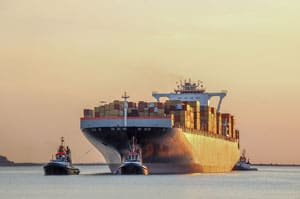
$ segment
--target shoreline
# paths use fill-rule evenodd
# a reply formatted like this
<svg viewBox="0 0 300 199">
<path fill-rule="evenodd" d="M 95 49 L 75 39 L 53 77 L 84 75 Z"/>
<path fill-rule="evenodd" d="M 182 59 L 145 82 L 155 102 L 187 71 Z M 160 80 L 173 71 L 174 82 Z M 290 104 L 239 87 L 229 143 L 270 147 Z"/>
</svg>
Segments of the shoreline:
<svg viewBox="0 0 300 199">
<path fill-rule="evenodd" d="M 42 166 L 48 163 L 29 163 L 31 162 L 27 163 L 26 162 L 24 163 L 18 163 L 0 164 L 0 168 L 2 166 L 8 167 L 21 166 Z M 75 163 L 72 165 L 81 166 L 106 166 L 109 164 L 105 163 Z"/>
<path fill-rule="evenodd" d="M 23 163 L 15 163 L 1 164 L 0 162 L 0 167 L 6 166 L 4 167 L 25 166 L 42 166 L 46 164 L 47 163 L 35 163 L 25 162 Z M 286 164 L 268 163 L 254 163 L 250 165 L 253 166 L 280 166 L 285 167 L 283 166 L 299 167 L 300 165 L 300 164 Z M 107 166 L 110 164 L 104 163 L 75 163 L 72 165 L 81 166 Z"/>
<path fill-rule="evenodd" d="M 293 166 L 297 167 L 300 166 L 300 164 L 284 164 L 270 163 L 253 163 L 255 164 L 251 164 L 251 166 L 283 166 L 281 167 L 288 166 Z"/>
</svg>

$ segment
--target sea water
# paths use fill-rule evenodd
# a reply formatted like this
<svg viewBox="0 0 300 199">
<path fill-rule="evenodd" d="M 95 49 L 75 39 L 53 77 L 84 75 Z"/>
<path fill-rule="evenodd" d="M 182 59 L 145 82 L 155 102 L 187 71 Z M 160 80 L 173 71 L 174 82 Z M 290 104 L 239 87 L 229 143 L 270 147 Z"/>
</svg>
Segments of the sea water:
<svg viewBox="0 0 300 199">
<path fill-rule="evenodd" d="M 109 171 L 106 166 L 79 166 L 81 173 L 77 176 L 44 176 L 43 170 L 41 166 L 29 166 L 25 167 L 17 166 L 15 167 L 0 167 L 0 199 L 55 199 L 62 198 L 66 199 L 115 198 L 124 199 L 131 198 L 146 199 L 169 198 L 174 199 L 178 198 L 183 199 L 195 198 L 199 199 L 220 198 L 268 198 L 281 199 L 285 198 L 300 199 L 300 167 L 264 166 L 258 167 L 259 171 L 235 171 L 230 173 L 206 174 L 201 173 L 182 175 L 172 175 L 124 176 L 107 174 Z"/>
</svg>

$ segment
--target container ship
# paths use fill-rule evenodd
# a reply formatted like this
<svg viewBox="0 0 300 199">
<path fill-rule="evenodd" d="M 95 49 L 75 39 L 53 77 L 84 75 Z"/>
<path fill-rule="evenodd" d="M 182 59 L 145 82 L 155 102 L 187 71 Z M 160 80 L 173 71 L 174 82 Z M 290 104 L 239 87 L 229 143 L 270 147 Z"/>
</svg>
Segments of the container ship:
<svg viewBox="0 0 300 199">
<path fill-rule="evenodd" d="M 239 158 L 239 132 L 235 127 L 235 117 L 229 113 L 220 113 L 222 101 L 227 94 L 227 91 L 213 92 L 207 92 L 201 81 L 195 82 L 189 80 L 178 83 L 174 92 L 168 93 L 163 93 L 153 92 L 152 96 L 156 99 L 151 102 L 139 101 L 138 103 L 129 101 L 126 93 L 122 96 L 123 100 L 116 100 L 110 103 L 104 103 L 91 109 L 84 109 L 84 114 L 80 121 L 80 126 L 82 131 L 86 137 L 103 155 L 112 172 L 117 170 L 128 153 L 132 138 L 134 137 L 136 141 L 136 147 L 142 151 L 142 163 L 147 166 L 150 174 L 194 173 L 199 172 L 230 172 Z M 213 97 L 218 97 L 217 107 L 210 106 L 210 99 Z M 162 98 L 168 98 L 163 102 L 159 101 Z"/>
</svg>

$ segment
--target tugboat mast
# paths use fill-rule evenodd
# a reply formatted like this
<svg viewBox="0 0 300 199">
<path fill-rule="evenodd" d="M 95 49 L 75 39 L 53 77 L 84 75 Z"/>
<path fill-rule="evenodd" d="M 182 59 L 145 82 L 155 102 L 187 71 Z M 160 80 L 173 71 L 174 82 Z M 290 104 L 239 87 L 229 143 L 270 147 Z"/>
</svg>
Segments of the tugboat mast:
<svg viewBox="0 0 300 199">
<path fill-rule="evenodd" d="M 64 137 L 62 135 L 61 140 L 61 146 L 63 146 L 64 142 Z"/>
</svg>

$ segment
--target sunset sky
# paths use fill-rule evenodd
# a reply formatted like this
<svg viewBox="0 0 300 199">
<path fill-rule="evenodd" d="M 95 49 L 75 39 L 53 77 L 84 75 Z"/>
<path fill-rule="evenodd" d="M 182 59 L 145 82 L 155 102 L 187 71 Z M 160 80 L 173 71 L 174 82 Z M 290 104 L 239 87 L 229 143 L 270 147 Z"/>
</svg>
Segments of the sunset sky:
<svg viewBox="0 0 300 199">
<path fill-rule="evenodd" d="M 176 81 L 188 78 L 203 80 L 208 90 L 228 90 L 228 96 L 224 99 L 222 111 L 234 114 L 237 118 L 237 123 L 241 136 L 241 148 L 246 150 L 250 161 L 260 163 L 300 163 L 300 18 L 300 0 L 253 0 L 249 1 L 233 0 L 156 0 L 113 0 L 109 1 L 53 0 L 49 1 L 31 0 L 0 0 L 0 153 L 17 162 L 46 162 L 56 150 L 61 135 L 72 148 L 74 162 L 103 162 L 102 156 L 86 139 L 80 131 L 79 122 L 83 109 L 97 106 L 101 100 L 109 101 L 120 98 L 123 92 L 127 91 L 133 101 L 144 100 L 151 101 L 151 91 L 168 92 L 174 90 Z"/>
</svg>

